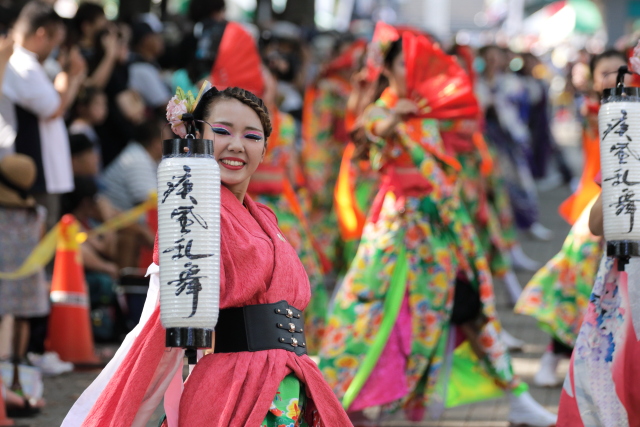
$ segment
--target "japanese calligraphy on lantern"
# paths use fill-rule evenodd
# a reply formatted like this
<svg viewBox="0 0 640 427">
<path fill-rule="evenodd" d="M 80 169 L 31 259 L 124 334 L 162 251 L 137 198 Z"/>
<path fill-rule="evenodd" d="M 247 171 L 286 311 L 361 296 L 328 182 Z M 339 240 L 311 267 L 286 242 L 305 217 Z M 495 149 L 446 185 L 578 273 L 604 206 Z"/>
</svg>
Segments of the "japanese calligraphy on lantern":
<svg viewBox="0 0 640 427">
<path fill-rule="evenodd" d="M 182 169 L 185 173 L 181 176 L 173 176 L 174 181 L 166 182 L 166 189 L 163 195 L 162 203 L 164 204 L 171 195 L 180 199 L 179 206 L 171 211 L 171 219 L 175 220 L 180 231 L 180 238 L 174 241 L 174 246 L 163 250 L 163 253 L 173 252 L 172 259 L 178 259 L 187 258 L 179 277 L 165 284 L 176 286 L 175 295 L 178 296 L 184 293 L 192 296 L 192 311 L 188 317 L 195 315 L 198 308 L 198 296 L 202 288 L 201 282 L 206 276 L 199 275 L 200 271 L 199 266 L 191 261 L 213 256 L 215 254 L 191 254 L 194 238 L 187 241 L 184 236 L 190 234 L 192 226 L 198 226 L 204 229 L 208 228 L 206 221 L 198 214 L 194 212 L 198 203 L 196 198 L 191 194 L 194 190 L 194 185 L 191 181 L 191 168 L 185 164 Z"/>
<path fill-rule="evenodd" d="M 164 327 L 193 327 L 211 329 L 215 326 L 219 305 L 219 223 L 220 201 L 219 171 L 213 157 L 197 157 L 177 156 L 172 158 L 164 158 L 158 170 L 158 189 L 159 199 L 158 208 L 160 272 L 160 290 L 162 322 Z"/>
<path fill-rule="evenodd" d="M 602 171 L 603 205 L 605 221 L 605 239 L 610 240 L 640 240 L 640 225 L 636 219 L 636 215 L 640 200 L 640 102 L 612 102 L 603 104 L 599 116 L 599 124 L 601 135 L 601 161 Z"/>
</svg>

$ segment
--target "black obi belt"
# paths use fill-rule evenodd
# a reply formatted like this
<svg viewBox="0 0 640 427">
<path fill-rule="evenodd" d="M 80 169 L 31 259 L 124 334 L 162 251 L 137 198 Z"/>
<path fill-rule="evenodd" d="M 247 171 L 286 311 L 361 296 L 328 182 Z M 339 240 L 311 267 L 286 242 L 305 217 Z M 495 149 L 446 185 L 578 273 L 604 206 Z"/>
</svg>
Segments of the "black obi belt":
<svg viewBox="0 0 640 427">
<path fill-rule="evenodd" d="M 275 349 L 281 349 L 293 352 L 299 355 L 307 354 L 306 343 L 304 332 L 304 319 L 301 311 L 291 306 L 285 300 L 276 303 L 252 305 L 242 307 L 221 309 L 219 313 L 218 323 L 215 328 L 215 340 L 214 353 L 230 353 L 248 351 L 252 352 Z"/>
</svg>

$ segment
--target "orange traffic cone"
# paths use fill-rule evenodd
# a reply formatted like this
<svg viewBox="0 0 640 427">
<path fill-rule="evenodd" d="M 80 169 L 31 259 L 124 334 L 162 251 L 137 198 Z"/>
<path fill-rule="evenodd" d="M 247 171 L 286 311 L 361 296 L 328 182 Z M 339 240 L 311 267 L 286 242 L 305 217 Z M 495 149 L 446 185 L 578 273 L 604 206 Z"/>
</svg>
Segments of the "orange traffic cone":
<svg viewBox="0 0 640 427">
<path fill-rule="evenodd" d="M 7 416 L 6 407 L 2 391 L 3 386 L 2 379 L 0 376 L 0 426 L 14 426 L 15 422 Z"/>
<path fill-rule="evenodd" d="M 89 301 L 77 236 L 80 230 L 78 222 L 71 214 L 63 216 L 59 224 L 59 237 L 54 266 L 51 291 L 52 306 L 49 322 L 48 336 L 46 346 L 48 350 L 57 352 L 61 359 L 76 364 L 96 364 L 100 360 L 95 356 L 89 310 Z"/>
</svg>

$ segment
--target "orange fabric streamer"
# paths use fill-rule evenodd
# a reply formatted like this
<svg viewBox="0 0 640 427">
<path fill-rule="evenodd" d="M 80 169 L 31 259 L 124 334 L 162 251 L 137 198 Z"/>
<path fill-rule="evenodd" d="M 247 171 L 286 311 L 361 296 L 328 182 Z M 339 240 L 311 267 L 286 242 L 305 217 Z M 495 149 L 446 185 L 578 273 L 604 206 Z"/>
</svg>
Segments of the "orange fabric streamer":
<svg viewBox="0 0 640 427">
<path fill-rule="evenodd" d="M 595 179 L 600 170 L 600 153 L 599 136 L 597 131 L 591 131 L 585 130 L 583 133 L 583 146 L 585 159 L 585 163 L 583 171 L 577 191 L 562 203 L 559 208 L 559 213 L 569 224 L 573 225 L 590 202 L 598 195 L 601 190 L 599 186 L 595 183 Z"/>
<path fill-rule="evenodd" d="M 314 104 L 317 97 L 317 89 L 315 85 L 307 87 L 304 98 L 303 102 L 302 121 L 302 135 L 305 145 L 312 143 L 314 133 L 312 128 L 314 111 Z"/>
<path fill-rule="evenodd" d="M 481 132 L 475 132 L 473 135 L 473 142 L 481 157 L 481 161 L 480 170 L 481 174 L 486 177 L 490 174 L 493 168 L 493 160 L 490 153 L 484 137 Z"/>
<path fill-rule="evenodd" d="M 332 271 L 332 265 L 328 258 L 324 254 L 310 230 L 310 228 L 303 211 L 302 207 L 299 202 L 298 198 L 293 187 L 288 179 L 284 178 L 282 184 L 284 197 L 289 203 L 292 209 L 292 211 L 298 219 L 303 229 L 308 235 L 314 250 L 318 256 L 324 273 L 327 274 Z"/>
<path fill-rule="evenodd" d="M 354 178 L 355 174 L 352 168 L 352 158 L 356 148 L 355 144 L 351 142 L 346 147 L 343 154 L 340 170 L 335 189 L 334 197 L 338 223 L 343 240 L 357 240 L 361 238 L 366 218 L 365 214 L 359 208 L 355 195 L 355 185 Z"/>
</svg>

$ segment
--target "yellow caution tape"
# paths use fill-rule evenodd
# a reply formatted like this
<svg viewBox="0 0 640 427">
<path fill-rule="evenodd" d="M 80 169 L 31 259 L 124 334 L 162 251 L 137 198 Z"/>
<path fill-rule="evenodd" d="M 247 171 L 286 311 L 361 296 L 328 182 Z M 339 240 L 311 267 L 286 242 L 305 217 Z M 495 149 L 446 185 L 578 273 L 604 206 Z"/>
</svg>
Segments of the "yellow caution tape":
<svg viewBox="0 0 640 427">
<path fill-rule="evenodd" d="M 87 240 L 88 237 L 102 234 L 106 232 L 120 229 L 135 223 L 137 220 L 149 210 L 157 207 L 157 194 L 153 193 L 145 202 L 135 207 L 128 211 L 122 213 L 109 220 L 97 227 L 93 229 L 88 233 L 82 232 L 77 235 L 78 242 L 82 243 Z"/>
<path fill-rule="evenodd" d="M 43 268 L 53 257 L 55 253 L 59 234 L 59 225 L 57 224 L 48 232 L 18 269 L 9 273 L 0 272 L 0 280 L 13 280 L 31 276 Z"/>
<path fill-rule="evenodd" d="M 61 249 L 72 250 L 77 250 L 79 244 L 83 243 L 91 236 L 99 235 L 109 231 L 117 230 L 128 226 L 134 223 L 143 215 L 150 210 L 157 207 L 157 195 L 153 193 L 148 200 L 135 207 L 112 218 L 89 232 L 79 232 L 73 227 L 68 228 L 71 235 L 75 235 L 75 244 L 65 240 L 60 234 L 60 224 L 56 224 L 42 239 L 23 263 L 18 269 L 12 272 L 0 272 L 0 280 L 14 280 L 19 279 L 33 275 L 46 266 L 53 258 L 59 243 Z"/>
</svg>

